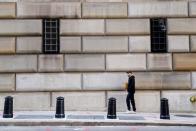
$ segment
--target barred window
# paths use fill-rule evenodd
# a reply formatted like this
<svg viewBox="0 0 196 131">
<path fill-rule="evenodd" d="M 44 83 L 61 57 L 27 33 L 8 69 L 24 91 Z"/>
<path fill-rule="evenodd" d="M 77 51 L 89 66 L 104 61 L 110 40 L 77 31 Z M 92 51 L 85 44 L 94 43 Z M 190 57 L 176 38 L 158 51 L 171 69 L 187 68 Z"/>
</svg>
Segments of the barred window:
<svg viewBox="0 0 196 131">
<path fill-rule="evenodd" d="M 151 52 L 163 53 L 167 52 L 167 30 L 166 19 L 164 18 L 153 18 L 150 20 L 151 32 Z"/>
<path fill-rule="evenodd" d="M 59 53 L 60 46 L 59 41 L 59 19 L 53 19 L 49 18 L 47 19 L 43 19 L 43 53 L 48 54 L 54 54 Z"/>
</svg>

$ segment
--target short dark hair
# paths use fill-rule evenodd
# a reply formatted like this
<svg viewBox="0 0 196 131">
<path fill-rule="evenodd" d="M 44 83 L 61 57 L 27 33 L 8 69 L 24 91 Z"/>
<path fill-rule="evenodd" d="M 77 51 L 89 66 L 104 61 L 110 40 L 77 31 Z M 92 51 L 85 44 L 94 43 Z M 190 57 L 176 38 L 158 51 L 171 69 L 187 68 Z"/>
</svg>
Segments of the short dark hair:
<svg viewBox="0 0 196 131">
<path fill-rule="evenodd" d="M 128 71 L 126 72 L 127 74 L 132 73 L 132 71 Z"/>
</svg>

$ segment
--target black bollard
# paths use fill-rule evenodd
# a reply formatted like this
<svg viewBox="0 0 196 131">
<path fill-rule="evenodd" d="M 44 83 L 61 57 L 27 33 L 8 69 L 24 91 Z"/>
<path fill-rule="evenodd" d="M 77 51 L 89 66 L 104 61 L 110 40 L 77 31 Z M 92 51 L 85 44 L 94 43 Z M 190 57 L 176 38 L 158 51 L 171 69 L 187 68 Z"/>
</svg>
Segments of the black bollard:
<svg viewBox="0 0 196 131">
<path fill-rule="evenodd" d="M 57 97 L 56 102 L 56 111 L 55 118 L 65 118 L 64 109 L 64 97 Z"/>
<path fill-rule="evenodd" d="M 107 119 L 116 119 L 117 118 L 116 113 L 116 99 L 114 98 L 109 98 L 108 107 Z"/>
<path fill-rule="evenodd" d="M 9 96 L 8 96 L 6 97 L 5 98 L 4 107 L 3 118 L 13 118 L 13 97 Z"/>
<path fill-rule="evenodd" d="M 160 115 L 160 119 L 170 119 L 169 109 L 168 100 L 169 99 L 163 98 L 161 100 Z"/>
</svg>

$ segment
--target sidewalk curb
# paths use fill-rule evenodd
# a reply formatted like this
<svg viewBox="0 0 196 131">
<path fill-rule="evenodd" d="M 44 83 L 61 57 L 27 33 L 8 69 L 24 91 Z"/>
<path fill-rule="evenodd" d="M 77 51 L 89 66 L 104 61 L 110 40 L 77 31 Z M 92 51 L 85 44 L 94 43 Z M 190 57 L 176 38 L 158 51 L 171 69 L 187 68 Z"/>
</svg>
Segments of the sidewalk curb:
<svg viewBox="0 0 196 131">
<path fill-rule="evenodd" d="M 138 121 L 134 121 L 128 120 L 130 121 L 120 120 L 122 121 L 116 120 L 104 120 L 100 121 L 90 120 L 71 120 L 61 119 L 63 120 L 56 119 L 50 120 L 46 119 L 38 120 L 40 119 L 33 120 L 29 119 L 21 120 L 10 119 L 2 120 L 1 118 L 0 122 L 0 126 L 128 126 L 132 125 L 137 126 L 147 126 L 145 125 L 152 126 L 196 126 L 196 122 L 179 121 L 167 120 L 145 121 L 137 120 Z"/>
</svg>

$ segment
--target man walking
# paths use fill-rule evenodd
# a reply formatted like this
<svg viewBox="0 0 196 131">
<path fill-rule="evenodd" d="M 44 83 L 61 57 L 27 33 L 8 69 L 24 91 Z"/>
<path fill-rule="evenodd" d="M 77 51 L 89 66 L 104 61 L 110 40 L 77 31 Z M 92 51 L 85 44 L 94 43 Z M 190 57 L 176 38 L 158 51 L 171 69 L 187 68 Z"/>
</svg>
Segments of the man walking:
<svg viewBox="0 0 196 131">
<path fill-rule="evenodd" d="M 135 90 L 135 77 L 132 72 L 127 72 L 128 78 L 128 85 L 127 92 L 128 92 L 126 100 L 127 108 L 127 109 L 129 113 L 131 109 L 130 105 L 130 101 L 131 101 L 132 107 L 132 109 L 135 113 L 136 111 L 135 102 L 134 98 Z"/>
</svg>

